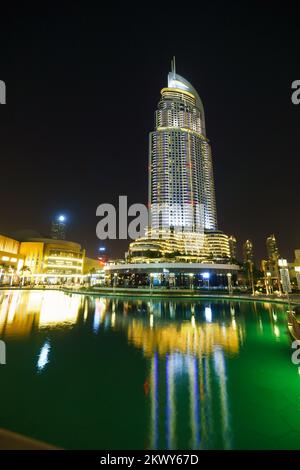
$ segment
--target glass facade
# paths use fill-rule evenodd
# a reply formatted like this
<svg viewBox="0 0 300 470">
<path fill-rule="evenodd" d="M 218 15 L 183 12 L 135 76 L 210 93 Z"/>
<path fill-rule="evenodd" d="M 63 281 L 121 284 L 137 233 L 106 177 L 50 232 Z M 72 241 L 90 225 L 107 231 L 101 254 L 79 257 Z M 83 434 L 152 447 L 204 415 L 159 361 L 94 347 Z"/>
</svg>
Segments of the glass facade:
<svg viewBox="0 0 300 470">
<path fill-rule="evenodd" d="M 168 88 L 161 89 L 161 97 L 155 116 L 155 130 L 150 133 L 149 152 L 149 188 L 150 226 L 153 231 L 165 229 L 174 229 L 178 231 L 202 233 L 206 230 L 217 230 L 217 221 L 213 169 L 210 145 L 205 132 L 205 123 L 203 106 L 197 93 L 190 83 L 173 71 L 168 75 Z"/>
</svg>

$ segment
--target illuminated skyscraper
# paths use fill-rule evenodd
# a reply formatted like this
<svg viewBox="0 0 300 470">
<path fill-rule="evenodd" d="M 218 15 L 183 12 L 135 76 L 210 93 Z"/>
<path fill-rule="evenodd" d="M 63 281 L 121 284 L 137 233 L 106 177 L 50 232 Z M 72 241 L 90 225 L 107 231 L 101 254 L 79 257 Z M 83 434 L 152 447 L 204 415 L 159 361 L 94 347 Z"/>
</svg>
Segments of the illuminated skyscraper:
<svg viewBox="0 0 300 470">
<path fill-rule="evenodd" d="M 236 236 L 230 235 L 228 239 L 229 243 L 230 255 L 231 260 L 236 260 L 237 258 L 237 241 L 235 237 Z"/>
<path fill-rule="evenodd" d="M 59 216 L 55 218 L 52 222 L 51 231 L 51 238 L 59 240 L 64 240 L 66 237 L 66 217 L 63 215 L 59 215 Z"/>
<path fill-rule="evenodd" d="M 219 262 L 230 260 L 228 236 L 218 230 L 213 169 L 210 143 L 206 136 L 205 118 L 203 104 L 195 88 L 185 79 L 175 72 L 175 59 L 173 59 L 167 87 L 161 90 L 161 97 L 155 113 L 155 130 L 149 134 L 149 193 L 148 197 L 149 217 L 148 229 L 145 237 L 140 238 L 130 244 L 129 257 L 136 262 L 140 259 L 149 260 L 160 258 L 175 258 L 179 261 L 200 261 L 207 260 Z"/>
<path fill-rule="evenodd" d="M 170 230 L 194 232 L 203 232 L 203 230 L 217 230 L 217 219 L 212 161 L 210 144 L 206 136 L 204 108 L 198 93 L 188 81 L 175 72 L 175 58 L 172 63 L 172 69 L 168 76 L 168 87 L 161 90 L 161 97 L 155 115 L 155 130 L 150 133 L 149 152 L 149 206 L 151 210 L 151 219 L 149 224 L 152 230 Z"/>
<path fill-rule="evenodd" d="M 243 253 L 244 263 L 246 263 L 252 265 L 254 264 L 254 259 L 253 244 L 250 240 L 246 240 L 243 246 Z"/>
<path fill-rule="evenodd" d="M 266 241 L 267 250 L 269 261 L 272 261 L 277 263 L 280 256 L 278 248 L 276 239 L 274 234 L 273 234 L 269 236 Z"/>
</svg>

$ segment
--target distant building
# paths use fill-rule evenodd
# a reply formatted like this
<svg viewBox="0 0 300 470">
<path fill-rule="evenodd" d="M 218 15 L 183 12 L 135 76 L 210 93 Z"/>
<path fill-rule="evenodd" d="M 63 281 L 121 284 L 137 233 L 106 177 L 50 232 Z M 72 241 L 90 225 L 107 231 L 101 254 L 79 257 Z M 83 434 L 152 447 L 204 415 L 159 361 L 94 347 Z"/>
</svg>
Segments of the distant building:
<svg viewBox="0 0 300 470">
<path fill-rule="evenodd" d="M 294 280 L 296 279 L 298 289 L 300 289 L 300 249 L 295 249 L 294 254 L 295 252 L 295 258 L 293 262 L 288 264 L 291 279 Z"/>
<path fill-rule="evenodd" d="M 51 233 L 51 237 L 52 239 L 61 240 L 65 240 L 66 236 L 66 217 L 63 215 L 58 215 L 52 222 Z"/>
<path fill-rule="evenodd" d="M 235 237 L 236 236 L 230 235 L 228 239 L 229 243 L 230 259 L 232 260 L 236 260 L 237 258 L 237 241 Z"/>
<path fill-rule="evenodd" d="M 20 243 L 20 252 L 24 257 L 24 266 L 28 268 L 32 274 L 67 274 L 65 275 L 76 274 L 80 275 L 83 274 L 83 265 L 85 254 L 85 250 L 82 250 L 80 244 L 63 240 L 56 240 L 44 238 L 39 238 L 37 239 L 31 239 Z"/>
<path fill-rule="evenodd" d="M 253 266 L 254 262 L 254 257 L 253 244 L 250 240 L 246 240 L 244 244 L 243 245 L 243 257 L 244 263 L 252 264 Z"/>
<path fill-rule="evenodd" d="M 266 244 L 268 256 L 268 259 L 271 261 L 275 261 L 277 264 L 280 257 L 276 239 L 274 234 L 271 234 L 266 240 Z"/>
</svg>

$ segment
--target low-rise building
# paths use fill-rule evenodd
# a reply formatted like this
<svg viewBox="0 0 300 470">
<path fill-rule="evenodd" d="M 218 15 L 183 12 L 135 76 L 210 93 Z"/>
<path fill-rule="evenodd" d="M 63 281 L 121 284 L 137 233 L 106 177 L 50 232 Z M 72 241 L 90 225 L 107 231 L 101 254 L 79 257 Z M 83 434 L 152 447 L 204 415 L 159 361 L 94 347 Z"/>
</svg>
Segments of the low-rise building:
<svg viewBox="0 0 300 470">
<path fill-rule="evenodd" d="M 30 238 L 21 240 L 17 240 L 0 234 L 0 283 L 14 283 L 21 277 L 30 279 L 30 283 L 36 280 L 43 281 L 51 279 L 55 282 L 59 277 L 62 281 L 64 277 L 69 278 L 73 278 L 76 282 L 84 275 L 97 272 L 101 267 L 99 260 L 93 259 L 86 257 L 86 253 L 79 243 L 65 240 L 61 240 L 49 238 Z"/>
</svg>

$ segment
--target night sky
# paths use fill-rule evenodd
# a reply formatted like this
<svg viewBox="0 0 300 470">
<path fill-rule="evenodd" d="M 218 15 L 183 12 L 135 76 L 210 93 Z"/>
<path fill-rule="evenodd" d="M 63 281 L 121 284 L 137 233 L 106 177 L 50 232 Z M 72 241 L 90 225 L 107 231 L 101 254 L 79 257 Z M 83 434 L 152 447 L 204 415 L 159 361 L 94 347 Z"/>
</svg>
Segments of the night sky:
<svg viewBox="0 0 300 470">
<path fill-rule="evenodd" d="M 147 203 L 148 172 L 148 134 L 154 127 L 154 112 L 160 96 L 160 89 L 166 85 L 171 59 L 175 54 L 177 72 L 189 80 L 198 91 L 205 107 L 207 134 L 212 146 L 219 226 L 225 233 L 236 235 L 240 245 L 248 237 L 254 242 L 256 258 L 265 257 L 265 237 L 274 232 L 277 237 L 281 254 L 292 261 L 294 248 L 300 248 L 300 229 L 299 208 L 300 106 L 293 105 L 291 99 L 291 83 L 300 78 L 299 15 L 292 9 L 229 7 L 221 9 L 216 2 L 208 6 L 197 1 L 197 10 L 181 5 L 180 9 L 149 7 L 151 11 L 105 10 L 99 1 L 99 8 L 74 7 L 33 11 L 26 7 L 5 10 L 1 5 L 0 52 L 0 79 L 7 83 L 7 104 L 0 107 L 0 233 L 13 234 L 22 229 L 32 229 L 44 235 L 48 234 L 52 218 L 61 212 L 68 215 L 68 239 L 81 242 L 93 257 L 101 243 L 96 237 L 96 207 L 102 203 L 116 203 L 119 195 L 128 195 L 129 203 Z M 107 246 L 111 257 L 122 256 L 128 245 L 127 241 L 108 241 Z"/>
</svg>

